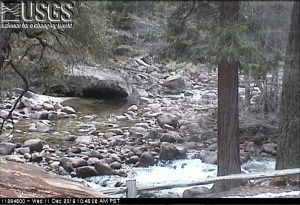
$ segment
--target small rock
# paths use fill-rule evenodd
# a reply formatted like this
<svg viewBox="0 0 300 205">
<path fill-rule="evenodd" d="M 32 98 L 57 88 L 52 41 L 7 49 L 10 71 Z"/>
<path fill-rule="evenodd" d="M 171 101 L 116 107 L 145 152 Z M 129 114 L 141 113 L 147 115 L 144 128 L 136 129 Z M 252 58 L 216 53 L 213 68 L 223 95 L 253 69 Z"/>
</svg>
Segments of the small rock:
<svg viewBox="0 0 300 205">
<path fill-rule="evenodd" d="M 79 136 L 78 138 L 77 136 L 76 143 L 81 144 L 90 144 L 92 141 L 92 137 L 90 136 Z"/>
<path fill-rule="evenodd" d="M 77 157 L 71 159 L 72 163 L 72 167 L 74 168 L 83 167 L 81 166 L 86 166 L 87 165 L 87 161 L 81 158 Z"/>
<path fill-rule="evenodd" d="M 22 154 L 23 155 L 27 153 L 30 153 L 30 148 L 28 147 L 22 147 L 24 148 L 20 148 L 16 149 L 16 152 Z"/>
<path fill-rule="evenodd" d="M 94 166 L 97 161 L 98 163 L 99 159 L 96 157 L 90 157 L 87 161 L 88 166 Z"/>
<path fill-rule="evenodd" d="M 137 105 L 133 105 L 129 107 L 128 110 L 129 111 L 138 111 L 138 109 Z"/>
<path fill-rule="evenodd" d="M 147 129 L 146 129 L 142 127 L 134 127 L 134 126 L 130 128 L 129 129 L 128 131 L 133 134 L 134 134 L 138 133 L 143 134 L 147 132 Z"/>
<path fill-rule="evenodd" d="M 45 133 L 50 132 L 51 128 L 49 127 L 50 126 L 44 123 L 39 122 L 37 123 L 36 123 L 35 127 L 38 132 L 42 132 Z"/>
<path fill-rule="evenodd" d="M 2 118 L 6 118 L 8 116 L 9 112 L 5 110 L 0 110 L 0 117 Z"/>
<path fill-rule="evenodd" d="M 50 110 L 54 110 L 54 106 L 52 104 L 48 103 L 43 103 L 43 108 L 49 111 Z"/>
<path fill-rule="evenodd" d="M 69 106 L 66 106 L 62 108 L 61 111 L 62 112 L 64 112 L 68 114 L 75 114 L 76 113 L 74 109 L 75 108 L 73 108 Z"/>
<path fill-rule="evenodd" d="M 9 161 L 21 163 L 25 163 L 25 160 L 20 157 L 22 156 L 18 155 L 8 155 L 5 159 Z"/>
<path fill-rule="evenodd" d="M 108 132 L 110 132 L 114 133 L 118 135 L 122 135 L 123 133 L 123 131 L 122 130 L 117 128 L 112 128 L 114 129 L 109 129 Z"/>
<path fill-rule="evenodd" d="M 48 114 L 48 119 L 51 120 L 58 120 L 59 118 L 58 113 L 53 111 L 50 111 Z"/>
<path fill-rule="evenodd" d="M 23 155 L 25 159 L 30 160 L 31 158 L 31 154 L 30 153 L 26 153 Z"/>
<path fill-rule="evenodd" d="M 30 140 L 26 140 L 23 145 L 23 147 L 29 147 L 32 153 L 34 151 L 40 152 L 42 151 L 43 145 L 42 141 L 39 139 L 28 139 Z"/>
<path fill-rule="evenodd" d="M 31 113 L 30 113 L 29 117 L 33 119 L 48 119 L 49 115 L 48 111 L 44 110 L 45 111 L 38 111 Z"/>
<path fill-rule="evenodd" d="M 158 131 L 154 130 L 152 130 L 148 131 L 144 136 L 144 139 L 158 139 L 159 138 L 159 134 Z"/>
<path fill-rule="evenodd" d="M 64 107 L 58 102 L 57 101 L 54 105 L 54 109 L 57 110 L 62 109 Z"/>
<path fill-rule="evenodd" d="M 69 151 L 75 154 L 80 154 L 81 152 L 81 148 L 77 147 L 72 147 L 68 149 L 71 150 Z"/>
<path fill-rule="evenodd" d="M 16 145 L 12 143 L 5 142 L 1 142 L 3 143 L 0 143 L 0 155 L 9 155 L 13 153 L 16 147 Z"/>
<path fill-rule="evenodd" d="M 35 162 L 39 162 L 43 160 L 42 155 L 40 153 L 36 152 L 32 154 L 31 157 L 31 161 Z"/>
<path fill-rule="evenodd" d="M 59 161 L 55 161 L 53 162 L 49 165 L 52 169 L 56 169 L 55 170 L 59 168 L 60 162 Z"/>
<path fill-rule="evenodd" d="M 76 168 L 76 176 L 79 177 L 85 178 L 86 177 L 96 176 L 99 175 L 99 174 L 96 169 L 92 166 L 82 166 L 84 167 L 80 167 Z"/>
<path fill-rule="evenodd" d="M 210 147 L 209 145 L 207 149 L 210 151 L 216 151 L 217 149 L 217 143 L 213 143 L 215 144 L 211 144 Z"/>
</svg>

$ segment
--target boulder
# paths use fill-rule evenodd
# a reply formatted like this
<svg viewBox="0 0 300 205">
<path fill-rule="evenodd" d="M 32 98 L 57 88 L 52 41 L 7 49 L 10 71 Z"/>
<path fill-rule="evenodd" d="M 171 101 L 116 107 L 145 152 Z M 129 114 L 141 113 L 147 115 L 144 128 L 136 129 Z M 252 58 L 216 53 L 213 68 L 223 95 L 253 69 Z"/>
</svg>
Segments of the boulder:
<svg viewBox="0 0 300 205">
<path fill-rule="evenodd" d="M 21 158 L 21 155 L 9 155 L 4 158 L 8 161 L 10 161 L 20 163 L 25 163 L 25 160 Z M 2 167 L 1 168 L 2 170 Z"/>
<path fill-rule="evenodd" d="M 110 166 L 110 165 L 103 163 L 100 161 L 99 161 L 95 163 L 95 168 L 101 176 L 102 175 L 112 175 L 113 173 L 113 171 L 111 167 Z"/>
<path fill-rule="evenodd" d="M 175 131 L 169 131 L 166 133 L 162 133 L 160 139 L 161 142 L 166 142 L 173 143 L 178 142 L 180 143 L 184 141 L 184 139 Z"/>
<path fill-rule="evenodd" d="M 46 102 L 44 103 L 43 104 L 43 108 L 49 111 L 50 110 L 54 110 L 54 105 L 51 104 Z"/>
<path fill-rule="evenodd" d="M 122 166 L 120 162 L 114 161 L 116 162 L 111 163 L 110 165 L 112 169 L 120 169 Z"/>
<path fill-rule="evenodd" d="M 183 198 L 205 198 L 207 193 L 209 192 L 209 189 L 205 187 L 194 187 L 192 188 L 186 189 L 183 193 Z"/>
<path fill-rule="evenodd" d="M 262 151 L 264 151 L 264 152 L 269 154 L 276 155 L 276 150 L 277 144 L 273 143 L 266 143 L 268 144 L 263 144 L 262 147 Z"/>
<path fill-rule="evenodd" d="M 145 134 L 147 131 L 148 130 L 142 127 L 138 127 L 134 126 L 132 127 L 130 127 L 128 131 L 132 134 L 140 133 L 141 134 Z"/>
<path fill-rule="evenodd" d="M 216 152 L 208 151 L 204 151 L 204 150 L 199 153 L 199 158 L 204 162 L 210 164 L 216 164 L 217 162 L 217 154 Z"/>
<path fill-rule="evenodd" d="M 134 155 L 135 156 L 131 156 L 128 160 L 128 163 L 133 163 L 134 164 L 138 162 L 140 158 L 138 156 Z"/>
<path fill-rule="evenodd" d="M 162 160 L 170 160 L 179 159 L 183 159 L 187 157 L 186 152 L 187 152 L 186 148 L 179 146 L 175 146 L 174 144 L 168 143 L 163 143 L 160 149 L 159 159 Z"/>
<path fill-rule="evenodd" d="M 60 167 L 61 165 L 64 169 L 65 170 L 69 172 L 72 172 L 74 170 L 71 158 L 63 157 L 60 159 Z"/>
<path fill-rule="evenodd" d="M 29 118 L 36 119 L 48 119 L 49 114 L 48 111 L 44 110 L 45 111 L 37 111 L 32 113 L 31 112 L 29 116 L 31 117 Z"/>
<path fill-rule="evenodd" d="M 41 154 L 37 152 L 36 152 L 32 154 L 31 157 L 31 161 L 34 162 L 39 162 L 43 160 L 43 158 Z"/>
<path fill-rule="evenodd" d="M 157 121 L 161 128 L 162 127 L 163 127 L 164 124 L 167 124 L 175 128 L 176 128 L 178 124 L 178 120 L 177 116 L 176 116 L 172 114 L 167 113 L 163 114 L 157 118 Z"/>
<path fill-rule="evenodd" d="M 39 122 L 35 124 L 35 127 L 38 132 L 42 132 L 45 133 L 50 132 L 51 129 L 50 126 L 44 123 Z"/>
<path fill-rule="evenodd" d="M 41 140 L 39 139 L 30 139 L 28 140 L 27 140 L 24 142 L 23 147 L 29 147 L 32 153 L 34 151 L 41 152 L 43 148 L 43 144 Z"/>
<path fill-rule="evenodd" d="M 84 166 L 76 168 L 76 176 L 79 177 L 85 178 L 86 177 L 96 176 L 99 175 L 99 174 L 96 169 L 92 166 Z"/>
<path fill-rule="evenodd" d="M 16 147 L 16 145 L 12 143 L 11 143 L 4 142 L 0 143 L 0 155 L 9 155 L 13 153 Z"/>
<path fill-rule="evenodd" d="M 81 166 L 86 166 L 87 165 L 87 161 L 81 158 L 77 157 L 71 159 L 72 167 L 74 168 L 83 167 Z"/>
<path fill-rule="evenodd" d="M 90 144 L 92 141 L 92 137 L 90 136 L 79 136 L 78 138 L 77 136 L 76 143 L 81 144 Z"/>
<path fill-rule="evenodd" d="M 183 77 L 179 75 L 174 75 L 176 76 L 171 76 L 166 79 L 163 84 L 166 87 L 170 89 L 178 90 L 182 90 L 185 86 L 185 83 Z"/>
<path fill-rule="evenodd" d="M 64 112 L 68 114 L 75 114 L 76 113 L 74 109 L 75 108 L 73 108 L 69 106 L 66 106 L 62 108 L 61 111 L 62 112 Z"/>
<path fill-rule="evenodd" d="M 149 152 L 144 152 L 141 156 L 139 162 L 139 166 L 144 166 L 144 167 L 148 166 L 152 166 L 155 162 L 153 155 Z"/>
<path fill-rule="evenodd" d="M 6 118 L 8 116 L 9 112 L 6 110 L 0 110 L 0 117 L 2 118 Z"/>
<path fill-rule="evenodd" d="M 66 73 L 64 77 L 65 78 L 65 82 L 51 86 L 49 90 L 46 91 L 46 94 L 55 94 L 59 96 L 77 97 L 98 98 L 124 98 L 128 96 L 132 93 L 132 87 L 130 82 L 128 78 L 125 74 L 118 72 L 111 71 L 94 67 L 83 66 L 79 66 L 79 68 L 74 68 L 72 73 Z"/>
</svg>

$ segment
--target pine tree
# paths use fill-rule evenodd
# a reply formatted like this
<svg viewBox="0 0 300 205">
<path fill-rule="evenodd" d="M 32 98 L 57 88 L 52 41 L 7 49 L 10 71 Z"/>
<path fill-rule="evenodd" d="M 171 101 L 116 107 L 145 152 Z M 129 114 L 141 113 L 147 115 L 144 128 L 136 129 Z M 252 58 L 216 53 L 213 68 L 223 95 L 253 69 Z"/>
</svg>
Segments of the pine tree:
<svg viewBox="0 0 300 205">
<path fill-rule="evenodd" d="M 283 81 L 282 97 L 281 101 L 280 114 L 280 127 L 281 135 L 279 135 L 277 152 L 276 169 L 295 168 L 300 166 L 300 62 L 300 1 L 294 1 L 293 8 L 291 18 L 290 30 L 286 54 L 286 60 Z"/>
</svg>

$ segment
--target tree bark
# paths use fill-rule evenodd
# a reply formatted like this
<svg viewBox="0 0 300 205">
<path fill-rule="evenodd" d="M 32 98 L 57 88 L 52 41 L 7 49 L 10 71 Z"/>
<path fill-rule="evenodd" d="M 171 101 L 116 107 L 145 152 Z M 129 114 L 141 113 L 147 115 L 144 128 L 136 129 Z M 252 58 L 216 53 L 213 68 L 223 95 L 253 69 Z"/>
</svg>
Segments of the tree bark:
<svg viewBox="0 0 300 205">
<path fill-rule="evenodd" d="M 286 60 L 283 79 L 280 113 L 280 127 L 281 135 L 279 136 L 278 143 L 276 165 L 276 169 L 280 169 L 300 167 L 300 62 L 300 16 L 300 1 L 295 1 L 293 5 L 290 30 L 286 54 Z"/>
<path fill-rule="evenodd" d="M 239 120 L 238 115 L 239 111 L 238 106 L 238 72 L 239 62 L 235 61 L 227 62 L 229 61 L 224 61 L 219 64 L 218 71 L 218 156 L 218 176 L 241 173 L 240 163 L 239 134 Z M 239 1 L 222 1 L 220 4 L 220 18 L 221 24 L 232 23 L 237 22 L 240 3 Z M 214 189 L 221 190 L 227 190 L 239 185 L 239 180 L 234 180 L 230 181 L 221 181 L 214 184 Z"/>
</svg>

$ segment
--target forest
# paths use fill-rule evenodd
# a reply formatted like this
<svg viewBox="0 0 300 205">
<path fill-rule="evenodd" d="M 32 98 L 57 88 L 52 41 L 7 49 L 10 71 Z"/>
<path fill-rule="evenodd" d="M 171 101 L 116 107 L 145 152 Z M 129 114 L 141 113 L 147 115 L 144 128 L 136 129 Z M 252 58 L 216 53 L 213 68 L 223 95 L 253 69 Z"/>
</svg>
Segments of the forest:
<svg viewBox="0 0 300 205">
<path fill-rule="evenodd" d="M 300 194 L 300 1 L 69 1 L 14 1 L 1 0 L 0 53 L 0 198 L 7 198 L 73 198 L 219 198 L 299 198 Z"/>
</svg>

